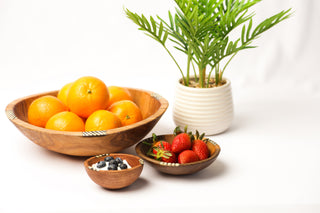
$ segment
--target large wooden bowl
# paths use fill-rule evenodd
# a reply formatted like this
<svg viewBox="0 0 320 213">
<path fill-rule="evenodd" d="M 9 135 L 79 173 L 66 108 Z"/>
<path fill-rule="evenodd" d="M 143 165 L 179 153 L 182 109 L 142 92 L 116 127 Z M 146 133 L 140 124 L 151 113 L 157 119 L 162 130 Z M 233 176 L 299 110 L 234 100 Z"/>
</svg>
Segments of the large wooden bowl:
<svg viewBox="0 0 320 213">
<path fill-rule="evenodd" d="M 137 156 L 128 154 L 115 153 L 113 154 L 105 154 L 89 158 L 84 163 L 85 168 L 88 175 L 95 183 L 105 188 L 110 189 L 118 189 L 126 187 L 130 185 L 136 181 L 139 177 L 142 171 L 143 167 L 143 160 Z M 127 169 L 121 170 L 110 171 L 106 170 L 102 170 L 98 171 L 93 168 L 92 165 L 98 162 L 103 160 L 107 155 L 115 158 L 119 157 L 123 160 L 127 161 L 131 167 Z"/>
<path fill-rule="evenodd" d="M 37 98 L 46 95 L 57 95 L 58 91 L 54 91 L 50 92 L 33 95 L 16 100 L 10 103 L 6 108 L 6 114 L 10 121 L 28 138 L 35 143 L 49 150 L 65 154 L 77 156 L 91 156 L 106 153 L 118 152 L 137 143 L 140 140 L 147 135 L 159 120 L 166 110 L 168 106 L 168 101 L 154 92 L 137 89 L 127 88 L 130 92 L 133 98 L 133 100 L 140 108 L 143 116 L 143 120 L 134 124 L 118 128 L 102 131 L 78 132 L 70 132 L 51 130 L 35 126 L 28 123 L 28 108 L 32 101 Z"/>
<path fill-rule="evenodd" d="M 195 173 L 207 167 L 215 161 L 218 156 L 220 152 L 220 146 L 210 139 L 207 144 L 209 151 L 210 155 L 207 159 L 190 163 L 183 164 L 175 163 L 171 163 L 161 162 L 146 155 L 151 146 L 153 139 L 152 137 L 144 140 L 140 142 L 136 145 L 135 149 L 138 155 L 156 169 L 161 172 L 173 175 L 186 175 Z M 157 140 L 163 140 L 171 144 L 175 136 L 172 133 L 167 135 L 161 135 L 157 136 Z"/>
</svg>

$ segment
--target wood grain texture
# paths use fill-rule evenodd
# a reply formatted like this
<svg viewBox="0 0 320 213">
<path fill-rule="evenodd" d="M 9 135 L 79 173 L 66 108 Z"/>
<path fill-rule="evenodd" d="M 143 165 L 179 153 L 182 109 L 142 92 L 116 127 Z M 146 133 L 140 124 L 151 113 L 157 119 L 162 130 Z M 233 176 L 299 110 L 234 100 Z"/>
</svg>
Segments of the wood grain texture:
<svg viewBox="0 0 320 213">
<path fill-rule="evenodd" d="M 108 171 L 96 171 L 89 168 L 94 164 L 105 159 L 106 155 L 97 156 L 87 159 L 84 163 L 85 168 L 88 175 L 95 183 L 105 188 L 110 189 L 118 189 L 126 187 L 130 185 L 136 181 L 139 177 L 143 169 L 143 160 L 137 156 L 128 154 L 112 153 L 114 154 L 108 154 L 109 156 L 113 156 L 114 158 L 119 157 L 123 160 L 126 160 L 132 168 L 122 170 Z"/>
<path fill-rule="evenodd" d="M 28 138 L 35 143 L 46 149 L 60 153 L 77 156 L 91 156 L 106 153 L 118 152 L 135 144 L 149 133 L 159 120 L 168 107 L 168 101 L 162 97 L 157 95 L 155 96 L 153 92 L 139 89 L 127 88 L 132 95 L 134 101 L 140 108 L 143 116 L 143 120 L 131 125 L 108 130 L 103 135 L 97 136 L 83 136 L 91 134 L 85 134 L 82 132 L 68 132 L 51 130 L 39 127 L 29 124 L 27 116 L 28 112 L 28 108 L 32 101 L 39 97 L 46 95 L 57 95 L 58 91 L 54 91 L 33 95 L 16 100 L 10 103 L 6 108 L 6 113 L 10 121 Z"/>
<path fill-rule="evenodd" d="M 161 172 L 173 175 L 186 175 L 195 173 L 207 167 L 215 161 L 218 156 L 220 152 L 220 146 L 216 143 L 210 140 L 207 144 L 209 151 L 210 155 L 207 159 L 200 161 L 185 164 L 173 163 L 165 163 L 154 159 L 146 155 L 151 146 L 145 143 L 152 143 L 153 137 L 144 140 L 138 143 L 135 148 L 137 154 L 143 159 L 156 169 Z M 175 136 L 172 133 L 167 135 L 161 135 L 157 136 L 157 140 L 163 140 L 168 142 L 171 144 Z"/>
</svg>

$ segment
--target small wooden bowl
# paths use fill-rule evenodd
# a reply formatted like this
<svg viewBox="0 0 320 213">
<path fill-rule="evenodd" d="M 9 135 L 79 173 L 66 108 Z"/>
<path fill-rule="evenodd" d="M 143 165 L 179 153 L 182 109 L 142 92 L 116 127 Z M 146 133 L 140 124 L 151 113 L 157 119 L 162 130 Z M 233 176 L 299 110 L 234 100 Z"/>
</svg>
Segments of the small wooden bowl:
<svg viewBox="0 0 320 213">
<path fill-rule="evenodd" d="M 28 108 L 32 101 L 39 97 L 46 95 L 51 95 L 56 96 L 59 91 L 55 91 L 33 95 L 16 100 L 10 103 L 6 108 L 6 114 L 10 121 L 28 138 L 35 143 L 49 150 L 64 154 L 79 156 L 92 156 L 107 153 L 118 152 L 135 144 L 149 133 L 159 120 L 166 110 L 168 106 L 168 101 L 154 92 L 137 89 L 127 88 L 130 92 L 133 98 L 133 100 L 140 108 L 143 116 L 143 120 L 134 124 L 118 128 L 102 131 L 76 132 L 70 132 L 51 130 L 35 126 L 28 123 Z"/>
<path fill-rule="evenodd" d="M 85 168 L 88 175 L 95 183 L 105 188 L 110 189 L 118 189 L 126 187 L 130 185 L 136 181 L 139 177 L 143 169 L 143 160 L 137 156 L 128 154 L 113 153 L 115 154 L 105 154 L 89 158 L 84 163 Z M 126 160 L 131 167 L 127 169 L 110 171 L 106 170 L 102 170 L 98 171 L 91 167 L 94 164 L 98 162 L 103 160 L 107 155 L 114 157 L 114 158 L 119 157 L 124 160 Z"/>
<path fill-rule="evenodd" d="M 146 161 L 153 167 L 159 171 L 165 173 L 173 175 L 183 175 L 192 174 L 197 172 L 207 167 L 215 161 L 219 154 L 221 149 L 219 145 L 210 139 L 207 144 L 209 151 L 210 155 L 207 159 L 195 162 L 183 164 L 175 163 L 167 163 L 156 160 L 146 155 L 151 145 L 145 144 L 147 143 L 152 144 L 153 139 L 152 137 L 144 140 L 138 143 L 135 148 L 136 152 L 140 157 Z M 173 140 L 174 136 L 172 133 L 167 135 L 163 135 L 157 136 L 157 140 L 163 140 L 171 144 Z"/>
</svg>

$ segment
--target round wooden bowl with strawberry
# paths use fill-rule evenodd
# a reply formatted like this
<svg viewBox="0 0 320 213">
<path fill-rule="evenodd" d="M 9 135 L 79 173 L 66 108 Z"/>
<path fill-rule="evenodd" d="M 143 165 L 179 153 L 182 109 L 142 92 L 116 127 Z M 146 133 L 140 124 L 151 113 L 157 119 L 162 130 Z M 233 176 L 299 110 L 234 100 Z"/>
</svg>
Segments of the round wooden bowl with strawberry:
<svg viewBox="0 0 320 213">
<path fill-rule="evenodd" d="M 204 138 L 197 133 L 194 135 L 190 133 L 183 132 L 179 132 L 174 134 L 160 135 L 155 135 L 140 142 L 136 145 L 135 149 L 138 155 L 156 169 L 161 172 L 174 175 L 184 175 L 196 173 L 212 164 L 218 156 L 220 152 L 220 146 L 216 143 L 208 138 Z"/>
</svg>

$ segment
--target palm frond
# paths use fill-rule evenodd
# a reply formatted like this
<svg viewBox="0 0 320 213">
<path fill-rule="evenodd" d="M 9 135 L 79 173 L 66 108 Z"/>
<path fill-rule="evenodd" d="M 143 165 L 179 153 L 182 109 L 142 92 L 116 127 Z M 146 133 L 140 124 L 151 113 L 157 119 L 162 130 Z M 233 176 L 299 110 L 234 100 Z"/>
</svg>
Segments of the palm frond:
<svg viewBox="0 0 320 213">
<path fill-rule="evenodd" d="M 125 11 L 127 15 L 127 17 L 133 21 L 133 22 L 139 26 L 139 30 L 140 30 L 144 31 L 146 35 L 152 38 L 157 41 L 163 45 L 165 45 L 166 42 L 168 37 L 169 32 L 165 30 L 164 29 L 163 24 L 162 22 L 158 23 L 155 20 L 151 15 L 149 20 L 143 15 L 139 15 L 130 11 L 131 10 L 126 9 Z"/>
<path fill-rule="evenodd" d="M 210 66 L 209 77 L 213 70 L 220 73 L 214 74 L 222 79 L 222 75 L 226 67 L 233 58 L 239 51 L 256 47 L 251 45 L 253 41 L 259 37 L 260 35 L 291 16 L 290 9 L 282 11 L 264 20 L 254 28 L 253 25 L 253 18 L 255 14 L 249 11 L 250 8 L 263 0 L 174 0 L 176 7 L 174 13 L 168 11 L 168 22 L 156 15 L 156 21 L 151 15 L 149 19 L 142 15 L 136 14 L 125 8 L 125 11 L 128 18 L 138 25 L 140 30 L 161 44 L 167 51 L 178 67 L 185 81 L 185 85 L 189 84 L 185 80 L 189 78 L 189 71 L 190 65 L 195 63 L 198 67 L 199 71 L 198 75 L 200 80 L 204 82 L 206 66 Z M 179 65 L 171 53 L 165 45 L 169 39 L 174 49 L 186 54 L 188 59 L 187 70 L 187 77 L 185 77 Z M 228 35 L 238 27 L 242 27 L 239 39 L 231 40 Z M 219 63 L 229 56 L 229 58 L 222 72 L 219 71 Z M 204 86 L 203 82 L 199 84 Z"/>
</svg>

